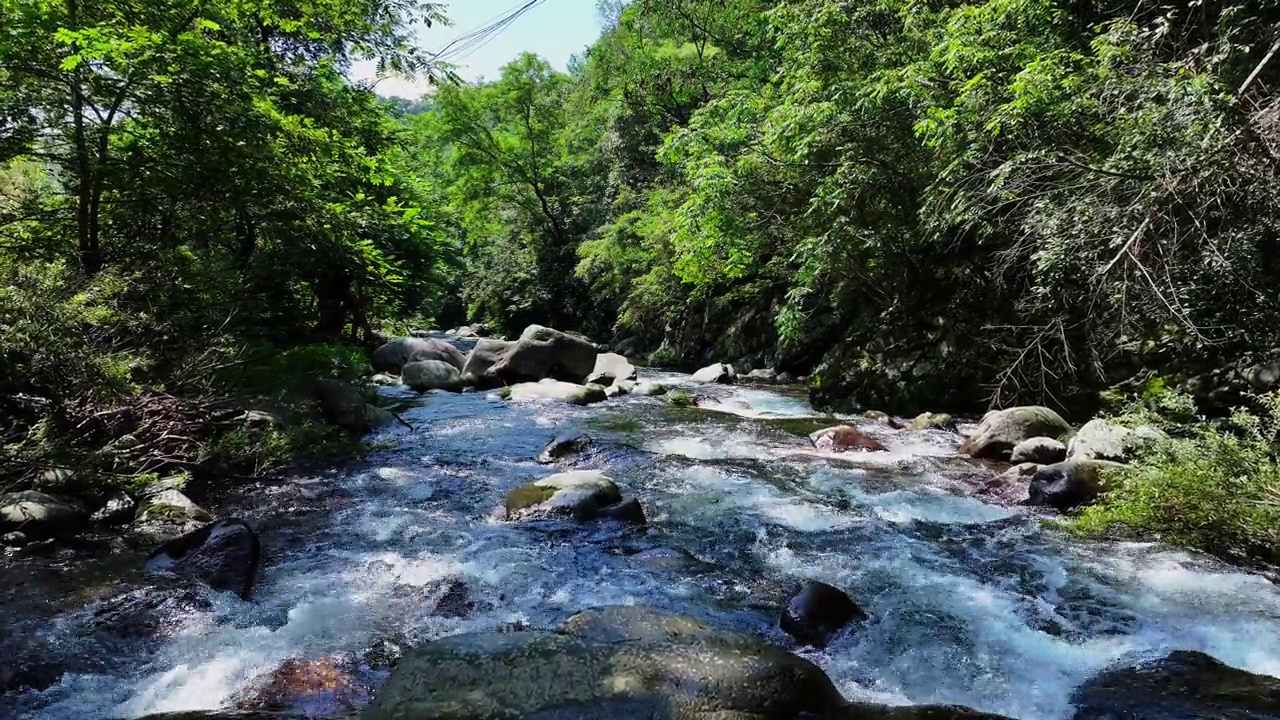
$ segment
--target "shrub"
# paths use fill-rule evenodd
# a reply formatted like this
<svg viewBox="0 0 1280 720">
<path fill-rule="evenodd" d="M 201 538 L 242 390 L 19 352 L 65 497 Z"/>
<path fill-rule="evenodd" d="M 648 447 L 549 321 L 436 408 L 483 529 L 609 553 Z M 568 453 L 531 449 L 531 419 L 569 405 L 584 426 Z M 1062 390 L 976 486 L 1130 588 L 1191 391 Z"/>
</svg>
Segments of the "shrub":
<svg viewBox="0 0 1280 720">
<path fill-rule="evenodd" d="M 676 389 L 668 392 L 667 397 L 670 404 L 676 407 L 690 407 L 694 405 L 694 400 L 689 394 L 682 390 Z"/>
</svg>

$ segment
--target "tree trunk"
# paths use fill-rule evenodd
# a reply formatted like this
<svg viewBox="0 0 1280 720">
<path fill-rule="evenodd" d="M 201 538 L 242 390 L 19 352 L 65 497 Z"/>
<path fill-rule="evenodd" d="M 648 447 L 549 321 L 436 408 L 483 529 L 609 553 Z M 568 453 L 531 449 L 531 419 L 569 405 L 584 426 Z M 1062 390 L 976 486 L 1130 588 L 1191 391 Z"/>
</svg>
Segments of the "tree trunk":
<svg viewBox="0 0 1280 720">
<path fill-rule="evenodd" d="M 74 164 L 74 173 L 76 177 L 76 217 L 79 263 L 83 273 L 90 277 L 98 273 L 102 266 L 98 240 L 96 209 L 100 196 L 90 152 L 88 133 L 85 117 L 85 104 L 81 72 L 78 67 L 73 73 L 71 105 L 73 130 Z M 66 0 L 69 26 L 78 28 L 78 0 Z"/>
</svg>

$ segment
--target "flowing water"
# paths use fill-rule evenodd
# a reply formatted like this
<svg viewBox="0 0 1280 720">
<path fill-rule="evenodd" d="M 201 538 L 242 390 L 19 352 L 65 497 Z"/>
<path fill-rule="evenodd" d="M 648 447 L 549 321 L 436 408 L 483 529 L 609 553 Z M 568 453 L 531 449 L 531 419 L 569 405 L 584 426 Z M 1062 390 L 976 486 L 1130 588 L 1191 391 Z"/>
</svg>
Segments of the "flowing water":
<svg viewBox="0 0 1280 720">
<path fill-rule="evenodd" d="M 686 376 L 644 372 L 642 376 L 718 396 L 722 412 L 672 408 L 659 398 L 625 397 L 587 408 L 548 403 L 510 404 L 481 393 L 416 395 L 395 389 L 383 391 L 414 406 L 402 414 L 414 426 L 375 438 L 375 452 L 361 465 L 247 489 L 218 510 L 244 517 L 258 528 L 268 555 L 251 601 L 209 592 L 205 603 L 170 613 L 160 640 L 108 640 L 93 630 L 93 600 L 143 583 L 135 574 L 114 585 L 101 579 L 119 566 L 137 567 L 137 556 L 119 552 L 113 565 L 99 558 L 7 567 L 9 630 L 30 633 L 74 663 L 58 683 L 42 693 L 12 694 L 0 702 L 0 713 L 45 720 L 137 717 L 156 712 L 223 707 L 289 657 L 317 658 L 366 649 L 382 638 L 416 642 L 455 633 L 514 626 L 553 627 L 581 608 L 610 603 L 645 603 L 753 632 L 794 648 L 775 621 L 789 585 L 798 578 L 820 579 L 845 589 L 872 617 L 822 651 L 796 649 L 825 669 L 848 698 L 891 703 L 955 703 L 1026 719 L 1069 718 L 1072 689 L 1117 658 L 1156 656 L 1173 649 L 1201 650 L 1239 668 L 1280 677 L 1280 593 L 1263 579 L 1156 544 L 1082 543 L 1020 509 L 989 505 L 964 492 L 980 469 L 957 456 L 955 434 L 866 427 L 889 447 L 889 453 L 825 456 L 813 449 L 794 419 L 816 416 L 800 395 L 782 390 L 693 386 Z M 507 490 L 555 471 L 531 460 L 548 440 L 571 427 L 591 433 L 597 449 L 576 465 L 605 469 L 645 506 L 648 530 L 504 522 L 497 511 Z M 433 613 L 433 594 L 450 578 L 465 581 L 477 606 L 463 618 Z M 58 590 L 61 602 L 33 597 Z"/>
</svg>

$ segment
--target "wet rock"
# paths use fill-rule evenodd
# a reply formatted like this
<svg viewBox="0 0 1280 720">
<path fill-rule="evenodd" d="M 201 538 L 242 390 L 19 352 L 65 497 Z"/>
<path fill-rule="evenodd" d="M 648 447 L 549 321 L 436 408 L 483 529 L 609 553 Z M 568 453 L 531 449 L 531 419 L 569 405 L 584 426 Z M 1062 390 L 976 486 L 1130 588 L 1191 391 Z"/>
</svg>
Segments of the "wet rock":
<svg viewBox="0 0 1280 720">
<path fill-rule="evenodd" d="M 1049 507 L 1060 510 L 1066 510 L 1092 503 L 1104 490 L 1102 475 L 1105 471 L 1124 467 L 1116 463 L 1094 460 L 1070 460 L 1038 468 L 1032 476 L 1028 486 L 1028 504 Z"/>
<path fill-rule="evenodd" d="M 466 583 L 458 579 L 450 579 L 443 582 L 436 598 L 433 602 L 433 614 L 443 617 L 460 618 L 466 618 L 477 605 L 471 598 L 471 592 Z"/>
<path fill-rule="evenodd" d="M 377 373 L 370 378 L 370 380 L 373 384 L 381 386 L 393 386 L 401 383 L 401 379 L 393 375 L 385 373 Z"/>
<path fill-rule="evenodd" d="M 889 414 L 878 410 L 866 410 L 863 414 L 864 418 L 871 421 L 888 423 L 892 419 Z"/>
<path fill-rule="evenodd" d="M 581 337 L 537 325 L 530 325 L 522 334 L 519 340 L 503 354 L 502 358 L 492 366 L 491 372 L 508 383 L 537 381 L 547 378 L 574 383 L 584 383 L 594 370 L 598 353 L 594 345 Z"/>
<path fill-rule="evenodd" d="M 849 707 L 846 714 L 839 716 L 849 720 L 1012 720 L 1008 717 L 983 712 L 960 706 L 938 705 L 910 706 L 887 706 L 859 703 L 855 703 Z"/>
<path fill-rule="evenodd" d="M 780 616 L 780 628 L 801 642 L 823 649 L 835 635 L 852 623 L 866 620 L 867 616 L 843 591 L 828 584 L 810 580 L 802 584 L 798 593 L 794 595 Z"/>
<path fill-rule="evenodd" d="M 402 658 L 405 652 L 404 643 L 386 637 L 375 640 L 363 653 L 363 662 L 372 670 L 384 670 L 394 668 Z"/>
<path fill-rule="evenodd" d="M 90 517 L 91 522 L 104 525 L 116 525 L 125 524 L 135 517 L 137 510 L 137 502 L 127 494 L 119 490 L 110 494 L 103 506 L 93 513 Z"/>
<path fill-rule="evenodd" d="M 204 524 L 214 520 L 210 514 L 177 489 L 166 489 L 144 496 L 138 507 L 134 522 L 141 530 L 155 538 L 168 538 L 192 532 Z"/>
<path fill-rule="evenodd" d="M 245 599 L 249 597 L 261 560 L 261 545 L 255 532 L 239 518 L 218 521 L 162 545 L 147 558 L 145 566 L 148 571 L 171 573 L 199 578 L 215 590 L 233 592 Z"/>
<path fill-rule="evenodd" d="M 606 398 L 615 398 L 627 394 L 627 390 L 621 385 L 615 384 L 602 388 Z M 593 386 L 588 383 L 588 387 Z"/>
<path fill-rule="evenodd" d="M 738 378 L 733 366 L 723 363 L 717 363 L 703 368 L 693 374 L 692 379 L 698 382 L 709 383 L 732 384 Z"/>
<path fill-rule="evenodd" d="M 353 713 L 367 703 L 372 691 L 371 684 L 359 677 L 359 668 L 353 659 L 343 654 L 317 659 L 289 658 L 269 674 L 256 679 L 249 687 L 237 694 L 232 704 L 238 710 L 288 711 L 303 717 L 320 717 L 343 713 Z"/>
<path fill-rule="evenodd" d="M 458 368 L 449 363 L 437 360 L 413 361 L 405 365 L 402 371 L 402 381 L 412 389 L 420 393 L 436 389 L 457 393 L 462 391 L 463 387 L 462 376 Z"/>
<path fill-rule="evenodd" d="M 599 384 L 603 386 L 615 385 L 622 381 L 635 380 L 638 373 L 637 369 L 630 363 L 626 357 L 616 353 L 602 353 L 597 356 L 595 366 L 592 372 L 586 380 L 587 383 Z"/>
<path fill-rule="evenodd" d="M 834 452 L 844 452 L 852 450 L 863 451 L 886 451 L 885 446 L 878 440 L 849 425 L 840 425 L 815 431 L 810 435 L 810 439 L 818 450 Z"/>
<path fill-rule="evenodd" d="M 570 432 L 558 436 L 550 442 L 536 458 L 537 463 L 549 464 L 573 455 L 583 453 L 591 446 L 592 440 L 590 436 L 585 433 L 577 432 Z"/>
<path fill-rule="evenodd" d="M 20 531 L 13 531 L 0 535 L 0 544 L 9 547 L 19 547 L 25 545 L 30 542 L 30 538 Z"/>
<path fill-rule="evenodd" d="M 1057 439 L 1046 437 L 1034 437 L 1022 441 L 1015 446 L 1011 452 L 1009 461 L 1014 464 L 1033 463 L 1043 465 L 1061 462 L 1067 458 L 1067 446 Z"/>
<path fill-rule="evenodd" d="M 1007 460 L 1018 443 L 1030 438 L 1042 436 L 1060 438 L 1071 431 L 1070 426 L 1052 409 L 1039 406 L 1023 406 L 990 412 L 985 416 L 972 436 L 965 440 L 960 452 L 976 458 Z"/>
<path fill-rule="evenodd" d="M 778 374 L 776 381 L 777 384 L 792 384 L 796 382 L 796 378 L 787 372 L 783 372 Z"/>
<path fill-rule="evenodd" d="M 630 561 L 641 563 L 653 569 L 685 576 L 705 574 L 716 570 L 716 566 L 712 563 L 701 560 L 691 553 L 680 548 L 658 547 L 642 550 L 629 556 Z"/>
<path fill-rule="evenodd" d="M 1072 702 L 1076 707 L 1075 720 L 1126 720 L 1130 718 L 1145 720 L 1184 720 L 1188 718 L 1211 718 L 1226 720 L 1280 719 L 1280 679 L 1254 674 L 1228 666 L 1200 652 L 1177 651 L 1161 659 L 1108 669 L 1083 684 L 1073 693 Z"/>
<path fill-rule="evenodd" d="M 580 521 L 588 521 L 600 517 L 603 510 L 622 502 L 621 492 L 616 484 L 604 473 L 595 470 L 560 473 L 519 487 L 508 493 L 505 503 L 507 520 L 518 520 L 539 517 L 570 517 Z"/>
<path fill-rule="evenodd" d="M 511 386 L 507 398 L 514 401 L 537 400 L 555 400 L 577 405 L 585 405 L 603 401 L 607 398 L 602 387 L 595 385 L 582 385 L 551 379 L 545 379 L 538 382 L 526 382 Z"/>
<path fill-rule="evenodd" d="M 504 382 L 493 371 L 493 367 L 500 361 L 505 354 L 515 343 L 494 339 L 486 339 L 478 340 L 476 345 L 468 355 L 462 370 L 462 379 L 465 385 L 472 386 L 482 389 L 489 389 L 501 386 Z"/>
<path fill-rule="evenodd" d="M 641 503 L 635 498 L 629 498 L 618 503 L 600 509 L 597 518 L 612 520 L 633 525 L 644 525 L 648 523 Z"/>
<path fill-rule="evenodd" d="M 950 414 L 942 413 L 924 412 L 915 417 L 908 426 L 913 430 L 920 431 L 933 429 L 953 431 L 956 426 L 954 418 Z"/>
<path fill-rule="evenodd" d="M 665 394 L 668 391 L 666 387 L 659 383 L 648 381 L 644 381 L 637 384 L 632 393 L 637 395 L 648 396 L 656 396 Z"/>
<path fill-rule="evenodd" d="M 211 603 L 192 588 L 153 585 L 129 591 L 100 602 L 92 613 L 92 626 L 95 631 L 125 639 L 152 639 L 166 636 L 173 620 L 212 608 Z"/>
<path fill-rule="evenodd" d="M 1073 459 L 1084 459 L 1107 460 L 1118 462 L 1127 462 L 1138 452 L 1166 435 L 1158 429 L 1150 426 L 1145 426 L 1134 429 L 1124 427 L 1102 419 L 1095 419 L 1085 424 L 1071 440 L 1066 449 L 1066 457 Z"/>
<path fill-rule="evenodd" d="M 72 499 L 32 490 L 0 494 L 0 533 L 19 532 L 31 540 L 71 535 L 84 528 L 89 516 L 85 508 Z"/>
<path fill-rule="evenodd" d="M 410 338 L 397 339 L 383 345 L 373 351 L 372 362 L 376 371 L 401 374 L 404 367 L 411 363 L 423 361 L 438 361 L 446 363 L 461 371 L 466 359 L 462 352 L 451 344 L 436 338 Z"/>
<path fill-rule="evenodd" d="M 474 633 L 447 637 L 416 649 L 401 662 L 365 712 L 364 720 L 422 719 L 481 720 L 515 717 L 579 720 L 606 718 L 613 720 L 698 720 L 719 719 L 790 720 L 807 714 L 832 718 L 845 704 L 832 683 L 816 665 L 756 638 L 648 608 L 631 606 L 591 609 L 570 618 L 558 632 Z"/>
<path fill-rule="evenodd" d="M 55 649 L 44 646 L 42 642 L 28 639 L 5 632 L 0 639 L 0 694 L 27 688 L 37 691 L 42 691 L 57 683 L 65 672 L 65 667 L 54 659 Z"/>
<path fill-rule="evenodd" d="M 745 377 L 747 382 L 761 384 L 773 384 L 778 382 L 778 375 L 776 371 L 768 368 L 762 368 L 750 371 Z"/>
</svg>

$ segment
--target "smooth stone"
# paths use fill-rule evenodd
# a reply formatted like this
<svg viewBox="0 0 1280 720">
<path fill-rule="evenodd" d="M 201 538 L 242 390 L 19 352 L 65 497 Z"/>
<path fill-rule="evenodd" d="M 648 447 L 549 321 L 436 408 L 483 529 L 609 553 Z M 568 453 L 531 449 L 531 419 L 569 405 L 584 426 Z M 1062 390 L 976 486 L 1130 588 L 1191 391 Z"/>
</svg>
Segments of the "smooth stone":
<svg viewBox="0 0 1280 720">
<path fill-rule="evenodd" d="M 579 432 L 573 432 L 560 435 L 551 441 L 536 458 L 537 463 L 550 464 L 569 456 L 584 452 L 591 446 L 592 440 L 588 434 Z"/>
<path fill-rule="evenodd" d="M 820 450 L 834 452 L 843 452 L 851 450 L 868 451 L 887 451 L 886 447 L 878 440 L 849 425 L 841 425 L 816 431 L 809 436 L 815 447 Z"/>
<path fill-rule="evenodd" d="M 1046 437 L 1033 437 L 1019 442 L 1012 450 L 1009 461 L 1013 464 L 1033 463 L 1043 465 L 1056 463 L 1067 459 L 1067 446 L 1057 439 Z"/>
<path fill-rule="evenodd" d="M 58 537 L 74 534 L 83 528 L 88 520 L 89 514 L 78 502 L 72 499 L 32 490 L 0 494 L 0 533 L 19 532 L 30 540 Z"/>
<path fill-rule="evenodd" d="M 521 383 L 511 386 L 507 398 L 513 401 L 544 400 L 555 400 L 577 405 L 586 405 L 606 400 L 604 389 L 596 385 L 580 385 L 553 379 L 545 379 L 538 382 Z"/>
<path fill-rule="evenodd" d="M 732 365 L 721 363 L 717 363 L 703 368 L 693 374 L 692 379 L 698 382 L 709 383 L 732 384 L 736 379 L 736 373 Z"/>
<path fill-rule="evenodd" d="M 865 612 L 854 603 L 844 591 L 825 583 L 811 580 L 803 583 L 798 593 L 789 601 L 780 618 L 780 628 L 799 641 L 821 649 L 825 647 L 832 638 L 851 623 L 867 620 Z"/>
<path fill-rule="evenodd" d="M 1069 433 L 1071 428 L 1061 416 L 1050 408 L 1039 406 L 1021 406 L 987 413 L 975 431 L 962 445 L 961 452 L 981 459 L 1007 460 L 1018 443 L 1034 437 L 1060 438 Z"/>
<path fill-rule="evenodd" d="M 449 363 L 437 360 L 413 361 L 405 365 L 402 371 L 402 379 L 405 385 L 420 393 L 437 389 L 457 393 L 462 391 L 463 387 L 462 375 L 458 368 Z"/>
<path fill-rule="evenodd" d="M 1102 475 L 1107 471 L 1125 467 L 1114 462 L 1095 460 L 1069 460 L 1040 467 L 1032 476 L 1028 486 L 1028 505 L 1046 506 L 1059 510 L 1067 510 L 1091 503 L 1099 497 L 1104 490 Z"/>
<path fill-rule="evenodd" d="M 261 544 L 256 534 L 243 520 L 227 519 L 218 521 L 166 543 L 157 549 L 147 558 L 145 566 L 148 571 L 197 577 L 215 590 L 233 592 L 245 599 L 249 597 L 261 560 Z"/>
<path fill-rule="evenodd" d="M 598 517 L 602 509 L 622 502 L 622 495 L 617 485 L 605 473 L 595 470 L 560 473 L 516 488 L 509 492 L 505 500 L 506 515 L 509 520 L 525 519 L 530 517 L 547 516 L 571 517 L 580 521 L 587 521 Z"/>
</svg>

